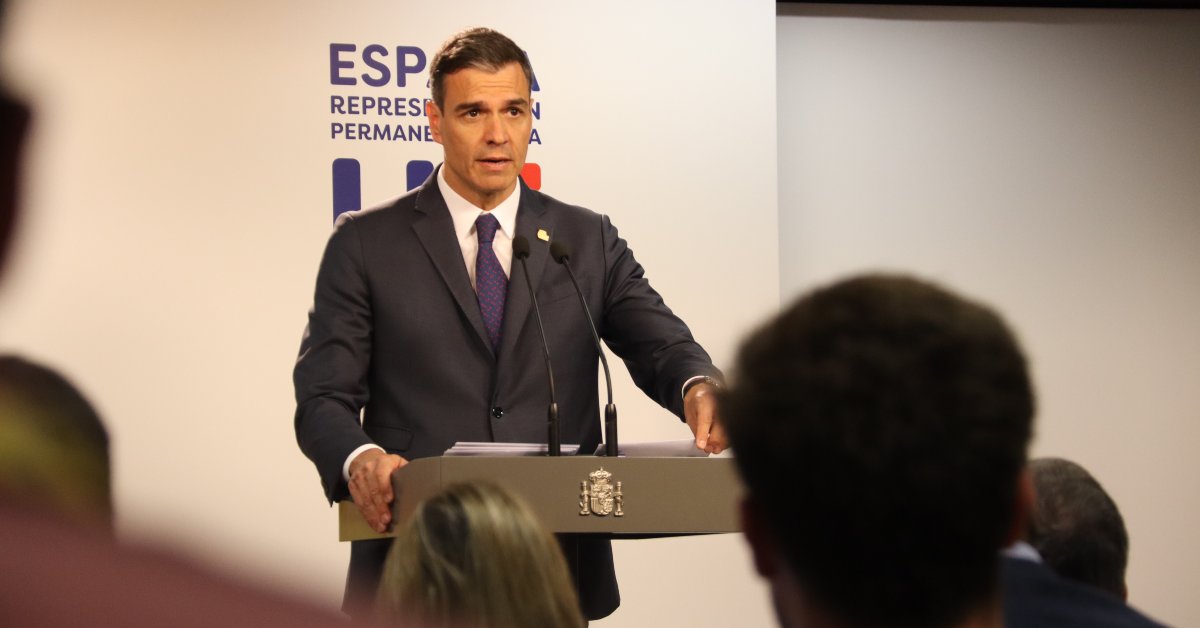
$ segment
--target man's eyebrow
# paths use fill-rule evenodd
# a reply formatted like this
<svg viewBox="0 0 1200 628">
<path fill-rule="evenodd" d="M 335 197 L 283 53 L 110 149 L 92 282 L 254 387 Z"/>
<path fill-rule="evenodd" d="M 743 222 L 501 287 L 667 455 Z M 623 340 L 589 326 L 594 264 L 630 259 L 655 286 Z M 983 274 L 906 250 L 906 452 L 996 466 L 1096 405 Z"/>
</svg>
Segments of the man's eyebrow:
<svg viewBox="0 0 1200 628">
<path fill-rule="evenodd" d="M 485 109 L 483 101 L 462 102 L 453 109 L 457 112 L 464 112 L 474 110 Z M 525 98 L 509 99 L 502 108 L 506 108 L 517 106 L 526 108 L 529 104 L 529 100 Z"/>
<path fill-rule="evenodd" d="M 455 107 L 455 112 L 461 112 L 479 109 L 481 109 L 483 104 L 481 101 L 475 101 L 471 102 L 465 102 L 461 103 Z"/>
</svg>

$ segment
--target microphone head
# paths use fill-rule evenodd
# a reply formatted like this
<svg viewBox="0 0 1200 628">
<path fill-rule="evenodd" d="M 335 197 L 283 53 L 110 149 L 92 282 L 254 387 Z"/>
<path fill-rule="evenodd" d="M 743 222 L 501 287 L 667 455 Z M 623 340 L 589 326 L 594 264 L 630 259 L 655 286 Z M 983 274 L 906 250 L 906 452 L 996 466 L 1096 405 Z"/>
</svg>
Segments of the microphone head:
<svg viewBox="0 0 1200 628">
<path fill-rule="evenodd" d="M 565 242 L 556 239 L 551 242 L 550 247 L 550 253 L 552 257 L 556 262 L 561 264 L 570 259 L 570 247 Z"/>
<path fill-rule="evenodd" d="M 518 235 L 512 240 L 513 254 L 517 259 L 525 259 L 529 257 L 530 253 L 530 244 L 527 238 L 522 235 Z"/>
</svg>

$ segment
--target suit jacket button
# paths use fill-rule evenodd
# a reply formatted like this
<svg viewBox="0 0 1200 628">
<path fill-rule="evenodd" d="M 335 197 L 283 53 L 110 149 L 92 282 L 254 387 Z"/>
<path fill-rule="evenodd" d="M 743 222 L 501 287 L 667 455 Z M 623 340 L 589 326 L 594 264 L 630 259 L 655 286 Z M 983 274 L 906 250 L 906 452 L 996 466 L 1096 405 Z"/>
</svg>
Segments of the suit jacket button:
<svg viewBox="0 0 1200 628">
<path fill-rule="evenodd" d="M 496 406 L 491 409 L 491 416 L 496 419 L 502 418 L 504 412 L 502 407 Z"/>
</svg>

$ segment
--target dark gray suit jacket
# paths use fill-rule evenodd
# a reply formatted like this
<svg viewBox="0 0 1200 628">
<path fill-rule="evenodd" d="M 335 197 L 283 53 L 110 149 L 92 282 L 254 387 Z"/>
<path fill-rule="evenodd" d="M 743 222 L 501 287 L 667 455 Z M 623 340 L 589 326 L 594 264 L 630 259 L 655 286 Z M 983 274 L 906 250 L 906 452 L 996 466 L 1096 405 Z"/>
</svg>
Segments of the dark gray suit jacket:
<svg viewBox="0 0 1200 628">
<path fill-rule="evenodd" d="M 1135 610 L 1120 599 L 1104 591 L 1062 578 L 1042 563 L 1018 557 L 1004 556 L 1002 560 L 1001 571 L 1005 625 L 1014 628 L 1160 628 L 1162 625 Z"/>
<path fill-rule="evenodd" d="M 422 186 L 388 206 L 342 215 L 329 241 L 319 270 L 313 307 L 294 373 L 297 401 L 295 428 L 301 449 L 315 464 L 329 500 L 349 498 L 341 467 L 355 448 L 371 442 L 409 459 L 440 455 L 456 441 L 545 442 L 549 396 L 541 345 L 529 294 L 517 260 L 513 260 L 501 345 L 497 355 L 490 346 L 449 213 L 436 183 L 436 171 Z M 598 355 L 567 272 L 550 258 L 548 242 L 537 237 L 540 230 L 572 247 L 571 261 L 603 340 L 625 363 L 638 387 L 661 405 L 682 418 L 681 387 L 690 376 L 720 376 L 708 356 L 645 279 L 642 268 L 607 217 L 529 189 L 523 181 L 515 231 L 530 241 L 529 273 L 540 304 L 553 363 L 563 443 L 580 443 L 582 452 L 593 452 L 601 440 L 597 384 Z M 577 556 L 567 556 L 595 570 L 579 573 L 584 611 L 594 619 L 608 614 L 619 604 L 607 541 L 596 547 L 586 539 Z M 385 549 L 378 543 L 354 544 L 347 595 L 373 587 Z"/>
</svg>

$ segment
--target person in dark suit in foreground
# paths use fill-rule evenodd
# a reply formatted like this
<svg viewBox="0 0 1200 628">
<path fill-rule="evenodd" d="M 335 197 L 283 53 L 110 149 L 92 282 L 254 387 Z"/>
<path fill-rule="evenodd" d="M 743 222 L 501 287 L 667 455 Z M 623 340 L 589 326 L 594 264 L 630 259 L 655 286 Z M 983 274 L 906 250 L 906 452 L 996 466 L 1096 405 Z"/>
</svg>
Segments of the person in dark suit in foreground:
<svg viewBox="0 0 1200 628">
<path fill-rule="evenodd" d="M 779 620 L 784 626 L 1000 626 L 1010 602 L 1010 581 L 1000 579 L 1000 550 L 1014 542 L 1026 527 L 1033 498 L 1025 463 L 1036 402 L 1025 359 L 1013 333 L 993 310 L 929 283 L 901 276 L 871 275 L 841 281 L 809 293 L 749 337 L 740 350 L 731 387 L 722 396 L 722 413 L 747 491 L 741 507 L 742 524 L 758 572 L 769 581 Z M 1025 598 L 1019 604 L 1050 605 L 1057 600 Z"/>
<path fill-rule="evenodd" d="M 451 37 L 431 61 L 429 121 L 432 137 L 444 147 L 444 161 L 423 185 L 388 206 L 342 215 L 328 243 L 318 273 L 313 306 L 294 371 L 297 406 L 295 428 L 300 448 L 315 464 L 329 501 L 352 498 L 371 527 L 383 532 L 390 523 L 391 473 L 412 459 L 440 455 L 456 441 L 545 442 L 549 395 L 539 330 L 531 306 L 530 289 L 537 293 L 554 367 L 562 440 L 590 454 L 601 441 L 597 388 L 598 352 L 565 268 L 550 259 L 550 241 L 565 244 L 601 337 L 626 365 L 638 387 L 688 423 L 701 450 L 718 453 L 725 446 L 713 395 L 720 372 L 646 279 L 644 271 L 607 217 L 530 189 L 520 178 L 530 139 L 532 70 L 522 49 L 506 37 L 490 29 L 471 29 Z M 610 614 L 619 603 L 609 543 L 584 537 L 563 545 L 577 576 L 584 615 L 594 620 Z M 344 608 L 352 614 L 365 612 L 375 589 L 388 541 L 362 541 L 353 543 Z M 530 243 L 527 286 L 511 244 L 520 237 Z"/>
<path fill-rule="evenodd" d="M 1090 474 L 1076 464 L 1056 457 L 1032 460 L 1030 468 L 1036 500 L 1028 537 L 1006 550 L 1002 569 L 1006 621 L 1012 626 L 1044 627 L 1069 626 L 1107 627 L 1160 625 L 1125 603 L 1124 569 L 1128 548 L 1128 538 L 1117 507 Z"/>
<path fill-rule="evenodd" d="M 1062 578 L 1041 561 L 1035 550 L 1027 546 L 1019 545 L 1004 556 L 1001 573 L 1002 577 L 1005 625 L 1017 628 L 1091 628 L 1158 627 L 1162 625 L 1127 604 L 1119 598 L 1097 588 Z"/>
<path fill-rule="evenodd" d="M 1060 458 L 1040 458 L 1032 461 L 1030 466 L 1036 497 L 1029 542 L 1038 552 L 1044 563 L 1062 577 L 1099 588 L 1123 599 L 1128 598 L 1125 576 L 1129 550 L 1129 539 L 1122 516 L 1114 501 L 1099 483 L 1086 469 L 1071 461 Z"/>
</svg>

